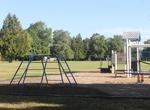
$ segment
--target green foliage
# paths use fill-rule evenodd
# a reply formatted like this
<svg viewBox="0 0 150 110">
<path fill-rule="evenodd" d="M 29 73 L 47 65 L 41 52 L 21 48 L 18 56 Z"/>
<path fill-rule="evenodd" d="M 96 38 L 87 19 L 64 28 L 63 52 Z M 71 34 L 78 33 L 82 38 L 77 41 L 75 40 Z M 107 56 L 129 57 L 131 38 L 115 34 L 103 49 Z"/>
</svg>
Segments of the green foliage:
<svg viewBox="0 0 150 110">
<path fill-rule="evenodd" d="M 85 58 L 84 44 L 82 38 L 80 34 L 79 34 L 74 38 L 72 38 L 72 41 L 71 46 L 74 53 L 74 60 L 81 60 Z"/>
<path fill-rule="evenodd" d="M 69 32 L 61 30 L 55 30 L 53 33 L 53 48 L 55 49 L 52 49 L 56 51 L 54 52 L 53 50 L 53 53 L 57 53 L 65 56 L 67 60 L 68 59 L 73 59 L 73 52 L 71 48 L 71 38 Z"/>
<path fill-rule="evenodd" d="M 124 42 L 122 38 L 122 36 L 118 35 L 114 35 L 114 37 L 112 38 L 107 39 L 107 43 L 109 52 L 111 52 L 111 50 L 113 50 L 119 52 L 123 52 L 124 46 Z"/>
<path fill-rule="evenodd" d="M 8 15 L 4 21 L 2 28 L 0 32 L 0 39 L 1 53 L 4 58 L 10 61 L 11 61 L 17 57 L 18 56 L 22 56 L 26 54 L 30 51 L 31 47 L 32 40 L 27 32 L 24 31 L 21 26 L 20 23 L 15 15 L 12 15 L 8 14 Z"/>
<path fill-rule="evenodd" d="M 111 54 L 112 50 L 119 52 L 123 52 L 124 46 L 124 42 L 122 38 L 122 36 L 118 35 L 114 35 L 113 38 L 107 38 L 106 42 L 107 40 L 107 47 L 108 49 L 105 56 L 111 57 Z"/>
<path fill-rule="evenodd" d="M 27 30 L 30 34 L 33 40 L 32 48 L 31 53 L 38 54 L 49 54 L 50 52 L 50 47 L 49 47 L 51 42 L 51 38 L 52 30 L 51 28 L 47 28 L 47 26 L 42 22 L 40 21 L 35 23 L 30 25 L 30 26 Z"/>
<path fill-rule="evenodd" d="M 52 29 L 47 27 L 45 23 L 40 21 L 30 25 L 28 29 L 24 30 L 23 30 L 19 21 L 15 15 L 8 14 L 8 15 L 4 21 L 2 28 L 0 32 L 0 54 L 8 60 L 10 60 L 10 61 L 14 59 L 18 56 L 22 56 L 26 54 L 49 54 L 50 52 L 50 47 L 51 49 L 51 53 L 56 53 L 64 55 L 66 59 L 73 60 L 85 60 L 83 59 L 90 60 L 96 60 L 102 58 L 106 58 L 108 55 L 111 56 L 111 50 L 114 50 L 118 52 L 122 52 L 124 43 L 122 39 L 122 36 L 118 35 L 114 35 L 114 37 L 112 38 L 107 38 L 104 36 L 96 33 L 91 36 L 93 37 L 82 39 L 82 38 L 80 34 L 72 38 L 69 32 L 62 30 L 55 30 L 53 33 L 53 43 L 51 39 L 52 35 Z M 150 56 L 150 54 L 147 54 L 150 50 L 149 48 L 143 50 L 143 56 L 146 57 Z M 150 40 L 149 40 L 144 43 L 150 43 Z"/>
<path fill-rule="evenodd" d="M 91 55 L 90 44 L 90 40 L 91 39 L 87 38 L 83 40 L 84 47 L 85 57 L 86 60 L 91 60 Z"/>
<path fill-rule="evenodd" d="M 23 36 L 21 37 L 16 38 L 16 42 L 15 40 L 16 44 L 17 51 L 16 52 L 17 56 L 21 56 L 26 54 L 30 54 L 31 47 L 32 41 L 32 39 L 30 35 L 27 31 L 22 31 L 21 35 Z M 17 48 L 18 47 L 20 48 Z"/>
<path fill-rule="evenodd" d="M 100 35 L 96 33 L 97 34 L 93 34 L 90 40 L 90 48 L 92 56 L 93 59 L 97 59 L 104 58 L 106 50 L 107 50 L 107 47 L 105 37 L 102 35 Z"/>
</svg>

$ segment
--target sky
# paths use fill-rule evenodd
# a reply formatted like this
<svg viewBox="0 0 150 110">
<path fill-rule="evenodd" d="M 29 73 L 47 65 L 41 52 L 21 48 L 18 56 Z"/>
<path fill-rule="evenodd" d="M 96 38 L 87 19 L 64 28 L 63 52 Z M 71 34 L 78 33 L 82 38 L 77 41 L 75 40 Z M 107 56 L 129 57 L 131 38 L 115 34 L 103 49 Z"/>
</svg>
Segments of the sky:
<svg viewBox="0 0 150 110">
<path fill-rule="evenodd" d="M 2 27 L 4 19 L 5 19 L 8 14 L 8 13 L 15 14 L 18 18 L 21 23 L 22 27 L 25 29 L 29 27 L 31 23 L 34 23 L 38 21 L 44 21 L 47 26 L 52 28 L 53 30 L 60 29 L 66 30 L 70 32 L 71 36 L 76 36 L 79 32 L 83 38 L 90 37 L 91 37 L 93 33 L 98 33 L 107 37 L 113 37 L 113 35 L 122 35 L 123 32 L 132 31 L 137 31 L 141 32 L 142 41 L 147 40 L 145 39 L 150 39 L 150 0 L 0 0 L 0 27 Z"/>
</svg>

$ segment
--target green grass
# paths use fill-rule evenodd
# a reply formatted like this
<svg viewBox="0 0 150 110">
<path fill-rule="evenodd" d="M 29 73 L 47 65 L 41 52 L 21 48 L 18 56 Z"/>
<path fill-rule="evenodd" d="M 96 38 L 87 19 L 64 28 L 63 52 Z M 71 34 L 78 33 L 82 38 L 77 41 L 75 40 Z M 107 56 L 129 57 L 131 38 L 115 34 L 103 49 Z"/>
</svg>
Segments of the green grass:
<svg viewBox="0 0 150 110">
<path fill-rule="evenodd" d="M 88 61 L 68 61 L 68 63 L 72 71 L 99 71 L 100 63 L 101 62 L 95 61 L 90 61 L 92 62 Z M 13 76 L 18 67 L 20 63 L 21 62 L 16 62 L 18 61 L 10 63 L 8 62 L 0 62 L 0 80 L 4 80 L 9 79 Z M 42 64 L 40 63 L 31 63 L 30 68 L 31 69 L 42 69 Z M 43 71 L 44 70 L 29 70 L 30 75 L 41 75 Z M 58 68 L 58 64 L 56 63 L 50 63 L 46 66 L 49 68 Z M 50 69 L 52 70 L 47 70 L 47 72 L 59 72 L 59 69 Z M 24 62 L 21 68 L 26 68 L 27 64 L 27 61 L 25 64 Z M 23 73 L 24 71 L 24 69 L 20 69 L 18 73 Z"/>
<path fill-rule="evenodd" d="M 48 97 L 40 96 L 36 97 L 32 96 L 1 96 L 0 94 L 0 110 L 148 110 L 150 107 L 150 100 L 134 99 L 109 99 L 91 98 L 87 98 L 69 97 Z"/>
<path fill-rule="evenodd" d="M 102 67 L 106 67 L 108 66 L 108 62 L 104 61 L 101 63 L 102 62 L 96 61 L 68 61 L 68 63 L 70 67 L 73 72 L 80 71 L 99 71 L 100 65 L 102 64 Z M 11 79 L 15 72 L 17 68 L 20 63 L 20 62 L 15 61 L 11 63 L 7 62 L 0 62 L 0 80 L 4 80 Z M 30 68 L 34 69 L 39 68 L 37 69 L 42 69 L 42 64 L 40 63 L 32 63 L 30 66 Z M 29 71 L 30 75 L 40 75 L 42 74 L 42 70 L 31 70 Z M 58 68 L 58 64 L 56 63 L 50 63 L 46 66 L 49 68 Z M 147 71 L 150 70 L 150 66 L 146 64 L 142 64 L 142 69 L 143 71 Z M 58 72 L 60 70 L 56 69 L 50 69 L 52 70 L 47 70 L 48 73 L 54 72 Z M 124 65 L 123 64 L 119 64 L 121 65 L 118 65 L 118 69 L 124 69 Z M 27 65 L 27 61 L 25 64 L 24 62 L 22 68 L 25 68 Z M 19 73 L 23 73 L 24 71 L 24 69 L 20 69 Z"/>
</svg>

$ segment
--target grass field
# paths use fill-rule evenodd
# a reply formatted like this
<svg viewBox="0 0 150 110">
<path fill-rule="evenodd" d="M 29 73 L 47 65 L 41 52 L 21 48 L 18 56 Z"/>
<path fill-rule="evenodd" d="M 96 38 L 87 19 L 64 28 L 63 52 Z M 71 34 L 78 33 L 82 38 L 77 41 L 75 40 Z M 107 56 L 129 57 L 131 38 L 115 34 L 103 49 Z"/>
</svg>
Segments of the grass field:
<svg viewBox="0 0 150 110">
<path fill-rule="evenodd" d="M 150 106 L 150 100 L 134 99 L 107 99 L 91 98 L 87 98 L 67 97 L 40 97 L 16 96 L 0 96 L 0 110 L 149 110 Z"/>
<path fill-rule="evenodd" d="M 74 72 L 81 71 L 99 71 L 100 63 L 101 62 L 95 61 L 90 62 L 88 61 L 69 61 L 68 63 L 72 71 L 76 71 Z M 18 65 L 19 67 L 20 62 L 11 62 L 13 63 L 5 62 L 0 62 L 0 80 L 6 80 L 11 78 L 17 69 Z M 30 68 L 35 69 L 42 69 L 42 64 L 40 63 L 32 63 L 30 66 Z M 40 74 L 44 71 L 40 70 L 34 70 L 36 71 L 32 71 L 28 72 L 32 75 L 34 74 L 38 75 L 42 75 Z M 49 68 L 58 68 L 58 64 L 56 63 L 50 63 L 46 66 Z M 53 70 L 46 70 L 49 72 L 57 72 L 60 70 L 56 69 L 51 69 Z M 23 62 L 22 68 L 25 68 L 27 66 L 27 62 L 25 62 L 24 64 Z M 23 73 L 24 69 L 22 69 L 18 72 Z"/>
<path fill-rule="evenodd" d="M 86 71 L 99 71 L 100 66 L 101 67 L 108 67 L 108 62 L 104 61 L 103 62 L 95 61 L 68 61 L 68 63 L 70 67 L 73 72 Z M 14 74 L 16 70 L 20 63 L 20 62 L 15 61 L 11 63 L 7 62 L 0 62 L 0 80 L 7 80 L 11 78 Z M 41 63 L 32 63 L 30 66 L 30 68 L 35 69 L 42 69 L 42 67 Z M 33 74 L 36 75 L 40 75 L 42 74 L 42 70 L 36 70 L 34 71 L 29 71 L 29 72 L 32 76 Z M 58 67 L 57 63 L 50 63 L 46 66 L 49 68 L 58 68 Z M 146 71 L 150 70 L 150 69 L 149 65 L 143 64 L 142 65 L 142 70 Z M 24 71 L 25 66 L 26 68 L 27 63 L 28 62 L 24 63 L 23 64 L 22 69 L 18 72 L 23 73 Z M 50 73 L 51 72 L 57 72 L 60 70 L 56 69 L 52 69 L 54 70 L 46 70 Z M 124 65 L 123 64 L 121 65 L 122 64 L 118 65 L 118 69 L 124 69 Z M 102 66 L 101 65 L 102 63 Z"/>
</svg>

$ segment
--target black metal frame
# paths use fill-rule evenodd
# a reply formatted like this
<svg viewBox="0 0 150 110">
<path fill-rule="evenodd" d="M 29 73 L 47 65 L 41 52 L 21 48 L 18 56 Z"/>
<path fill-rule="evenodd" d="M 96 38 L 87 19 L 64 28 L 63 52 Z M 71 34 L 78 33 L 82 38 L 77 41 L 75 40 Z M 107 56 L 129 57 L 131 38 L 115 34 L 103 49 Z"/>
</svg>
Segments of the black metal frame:
<svg viewBox="0 0 150 110">
<path fill-rule="evenodd" d="M 47 74 L 46 69 L 50 69 L 51 68 L 47 68 L 47 64 L 49 63 L 47 58 L 46 61 L 43 61 L 43 58 L 46 57 L 50 58 L 52 56 L 48 55 L 27 55 L 29 56 L 24 56 L 26 57 L 22 58 L 21 62 L 18 67 L 15 73 L 10 82 L 10 85 L 14 84 L 15 81 L 16 83 L 15 79 L 16 81 L 16 77 L 18 73 L 19 69 L 23 69 L 21 68 L 23 63 L 24 63 L 24 59 L 28 57 L 28 63 L 25 69 L 20 78 L 17 82 L 17 84 L 21 84 L 21 81 L 23 85 L 24 84 L 27 77 L 31 77 L 26 75 L 29 74 L 28 71 L 29 70 L 33 70 L 31 69 L 29 69 L 31 63 L 37 63 L 35 62 L 34 61 L 34 57 L 36 57 L 40 58 L 41 61 L 43 73 L 42 74 L 40 84 L 43 84 L 43 82 L 45 76 L 46 84 L 49 84 L 48 75 L 54 75 L 52 74 Z M 77 84 L 77 82 L 67 62 L 65 58 L 62 55 L 61 57 L 57 55 L 53 55 L 53 57 L 55 57 L 57 61 L 56 62 L 58 65 L 58 67 L 60 74 L 59 74 L 61 78 L 61 82 L 64 83 L 64 79 L 63 74 L 63 72 L 65 76 L 70 85 L 73 84 Z M 63 60 L 65 65 L 66 65 L 66 68 L 64 68 L 64 64 L 63 66 L 61 59 Z M 71 77 L 68 77 L 68 75 L 69 73 Z M 37 68 L 38 69 L 33 69 L 35 70 L 41 70 Z M 36 62 L 39 63 L 40 63 L 40 62 Z M 56 75 L 58 75 L 57 73 Z M 32 77 L 34 77 L 33 75 Z M 36 75 L 35 77 L 37 77 Z"/>
</svg>

